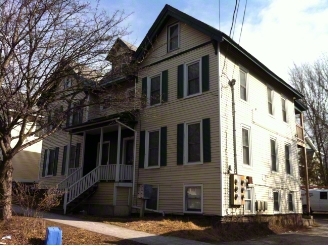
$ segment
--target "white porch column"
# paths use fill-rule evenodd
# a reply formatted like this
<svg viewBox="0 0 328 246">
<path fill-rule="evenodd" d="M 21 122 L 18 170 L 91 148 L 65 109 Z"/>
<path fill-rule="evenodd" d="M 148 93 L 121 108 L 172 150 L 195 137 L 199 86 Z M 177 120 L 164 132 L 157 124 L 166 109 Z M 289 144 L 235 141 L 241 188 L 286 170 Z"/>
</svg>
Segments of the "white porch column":
<svg viewBox="0 0 328 246">
<path fill-rule="evenodd" d="M 103 140 L 103 127 L 101 127 L 100 144 L 99 142 L 99 153 L 98 166 L 102 165 L 101 164 L 102 158 L 102 154 Z"/>
<path fill-rule="evenodd" d="M 116 169 L 115 182 L 119 182 L 120 176 L 120 161 L 121 145 L 121 126 L 122 125 L 118 124 L 118 132 L 117 149 L 117 158 Z"/>
<path fill-rule="evenodd" d="M 134 131 L 134 146 L 133 153 L 134 157 L 133 162 L 133 169 L 132 186 L 132 198 L 131 204 L 132 206 L 134 201 L 135 187 L 135 183 L 136 167 L 136 151 L 137 135 L 137 131 Z"/>
<path fill-rule="evenodd" d="M 66 178 L 68 175 L 69 166 L 71 151 L 72 139 L 72 135 L 70 132 L 69 137 L 70 135 L 69 144 L 67 148 L 67 154 L 66 158 L 65 162 L 66 160 L 65 172 Z"/>
</svg>

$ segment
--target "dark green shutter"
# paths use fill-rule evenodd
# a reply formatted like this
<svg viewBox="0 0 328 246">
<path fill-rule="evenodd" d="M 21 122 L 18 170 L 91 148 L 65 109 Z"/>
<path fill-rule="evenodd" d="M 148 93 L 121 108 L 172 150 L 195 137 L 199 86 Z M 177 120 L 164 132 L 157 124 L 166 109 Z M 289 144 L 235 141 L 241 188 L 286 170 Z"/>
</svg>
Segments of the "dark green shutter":
<svg viewBox="0 0 328 246">
<path fill-rule="evenodd" d="M 62 164 L 61 175 L 65 175 L 66 167 L 66 160 L 67 150 L 67 146 L 68 145 L 64 146 L 63 155 Z"/>
<path fill-rule="evenodd" d="M 210 125 L 210 120 L 208 117 L 207 119 L 203 119 L 203 161 L 206 162 L 211 162 L 211 142 Z"/>
<path fill-rule="evenodd" d="M 168 70 L 166 70 L 162 72 L 162 102 L 167 102 L 168 100 Z"/>
<path fill-rule="evenodd" d="M 47 148 L 44 152 L 43 168 L 42 173 L 42 177 L 46 176 L 45 175 L 46 168 L 47 156 L 48 152 Z"/>
<path fill-rule="evenodd" d="M 142 80 L 142 92 L 143 96 L 147 96 L 147 77 L 144 77 Z"/>
<path fill-rule="evenodd" d="M 209 90 L 209 55 L 202 57 L 202 92 L 204 92 Z"/>
<path fill-rule="evenodd" d="M 75 168 L 79 167 L 80 161 L 80 155 L 81 143 L 77 143 L 76 147 L 75 162 Z"/>
<path fill-rule="evenodd" d="M 167 164 L 167 127 L 161 127 L 160 138 L 160 166 L 166 166 Z"/>
<path fill-rule="evenodd" d="M 177 77 L 178 87 L 177 98 L 183 98 L 184 90 L 183 86 L 184 84 L 184 66 L 183 64 L 178 66 L 178 73 Z"/>
<path fill-rule="evenodd" d="M 70 126 L 70 121 L 69 123 L 71 114 L 70 107 L 71 109 L 71 104 L 69 103 L 66 114 L 67 114 L 66 119 L 66 127 Z"/>
<path fill-rule="evenodd" d="M 140 137 L 139 152 L 139 168 L 144 168 L 144 163 L 145 147 L 145 131 L 141 131 L 140 133 Z"/>
<path fill-rule="evenodd" d="M 59 151 L 59 147 L 56 147 L 55 150 L 54 167 L 53 165 L 53 176 L 56 176 L 57 174 L 58 160 Z"/>
<path fill-rule="evenodd" d="M 179 165 L 183 165 L 184 149 L 184 124 L 182 123 L 177 125 L 177 164 Z"/>
</svg>

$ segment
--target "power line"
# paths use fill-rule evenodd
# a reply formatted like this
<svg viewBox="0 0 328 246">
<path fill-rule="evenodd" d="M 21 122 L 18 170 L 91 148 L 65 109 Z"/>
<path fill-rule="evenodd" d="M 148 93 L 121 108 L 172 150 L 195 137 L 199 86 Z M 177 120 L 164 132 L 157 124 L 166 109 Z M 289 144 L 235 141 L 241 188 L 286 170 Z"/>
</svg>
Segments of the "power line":
<svg viewBox="0 0 328 246">
<path fill-rule="evenodd" d="M 247 4 L 247 0 L 246 0 L 244 10 L 243 16 L 241 29 L 239 39 L 238 44 L 240 44 L 241 37 L 243 29 L 244 22 L 246 10 Z"/>
</svg>

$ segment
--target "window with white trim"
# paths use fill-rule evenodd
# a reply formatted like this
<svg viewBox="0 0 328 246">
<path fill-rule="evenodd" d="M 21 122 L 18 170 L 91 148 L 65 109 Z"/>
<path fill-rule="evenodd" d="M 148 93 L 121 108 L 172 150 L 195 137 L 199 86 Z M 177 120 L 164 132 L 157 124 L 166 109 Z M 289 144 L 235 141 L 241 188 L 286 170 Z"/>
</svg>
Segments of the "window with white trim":
<svg viewBox="0 0 328 246">
<path fill-rule="evenodd" d="M 146 87 L 148 88 L 147 95 L 149 99 L 149 102 L 150 106 L 156 105 L 161 103 L 161 90 L 162 86 L 161 85 L 162 83 L 161 74 L 154 76 L 149 78 L 148 83 L 150 84 Z"/>
<path fill-rule="evenodd" d="M 147 132 L 146 143 L 146 157 L 145 166 L 146 168 L 159 167 L 160 165 L 160 130 L 155 130 L 157 131 L 151 131 Z"/>
<path fill-rule="evenodd" d="M 186 152 L 186 159 L 185 163 L 202 163 L 203 159 L 202 147 L 203 143 L 202 138 L 202 122 L 197 122 L 193 123 L 190 123 L 186 124 L 186 141 L 185 146 Z"/>
<path fill-rule="evenodd" d="M 202 213 L 203 211 L 203 186 L 201 185 L 185 185 L 184 188 L 184 212 L 193 213 Z"/>
<path fill-rule="evenodd" d="M 243 164 L 250 165 L 250 147 L 249 134 L 250 130 L 246 128 L 242 128 L 242 137 L 243 155 Z"/>
<path fill-rule="evenodd" d="M 282 108 L 282 117 L 284 122 L 287 122 L 287 115 L 286 104 L 286 100 L 283 98 L 281 98 Z"/>
<path fill-rule="evenodd" d="M 244 71 L 240 69 L 239 72 L 240 70 L 240 98 L 243 100 L 247 101 L 247 73 Z"/>
<path fill-rule="evenodd" d="M 273 115 L 273 91 L 272 89 L 268 87 L 267 89 L 268 103 L 268 110 L 269 114 Z"/>
<path fill-rule="evenodd" d="M 65 78 L 64 81 L 64 87 L 63 85 L 64 89 L 67 89 L 71 87 L 72 85 L 72 80 L 69 78 Z"/>
<path fill-rule="evenodd" d="M 185 94 L 186 98 L 188 96 L 199 94 L 202 92 L 201 79 L 201 60 L 196 60 L 198 61 L 195 61 L 185 65 L 185 72 L 186 70 L 185 79 L 185 87 L 184 85 L 185 90 Z"/>
<path fill-rule="evenodd" d="M 288 210 L 290 211 L 294 211 L 293 198 L 293 193 L 289 192 L 291 193 L 288 193 Z"/>
<path fill-rule="evenodd" d="M 54 171 L 54 167 L 55 155 L 55 150 L 53 149 L 49 149 L 48 152 L 46 167 L 46 176 L 52 176 Z"/>
<path fill-rule="evenodd" d="M 252 197 L 253 189 L 251 188 L 249 188 L 245 190 L 245 194 L 244 201 L 245 201 L 244 208 L 245 212 L 251 213 L 252 211 L 253 213 L 253 201 Z"/>
<path fill-rule="evenodd" d="M 179 48 L 179 43 L 180 39 L 179 34 L 180 31 L 179 30 L 180 28 L 179 23 L 178 23 L 168 26 L 168 38 L 167 36 L 168 42 L 168 52 L 175 50 Z"/>
<path fill-rule="evenodd" d="M 285 158 L 286 172 L 287 174 L 291 174 L 291 170 L 290 155 L 290 145 L 285 145 Z"/>
<path fill-rule="evenodd" d="M 158 210 L 159 192 L 159 188 L 158 186 L 154 186 L 153 185 L 152 190 L 151 196 L 149 200 L 146 200 L 146 202 L 145 206 L 146 210 Z"/>
<path fill-rule="evenodd" d="M 272 171 L 278 171 L 277 164 L 277 149 L 276 140 L 274 139 L 270 139 L 270 143 L 271 159 L 271 167 Z"/>
<path fill-rule="evenodd" d="M 274 212 L 279 212 L 280 210 L 280 205 L 279 192 L 277 191 L 273 191 L 273 198 Z"/>
</svg>

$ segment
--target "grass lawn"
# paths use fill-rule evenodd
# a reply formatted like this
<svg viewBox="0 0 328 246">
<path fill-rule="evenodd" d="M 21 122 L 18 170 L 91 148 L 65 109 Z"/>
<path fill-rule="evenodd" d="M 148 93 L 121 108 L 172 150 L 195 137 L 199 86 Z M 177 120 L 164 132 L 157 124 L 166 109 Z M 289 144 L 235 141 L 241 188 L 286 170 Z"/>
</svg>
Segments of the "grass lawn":
<svg viewBox="0 0 328 246">
<path fill-rule="evenodd" d="M 45 219 L 37 218 L 18 216 L 13 216 L 13 220 L 9 223 L 5 223 L 2 221 L 0 221 L 0 244 L 5 243 L 11 245 L 28 245 L 26 244 L 40 245 L 44 244 L 44 241 L 46 232 L 46 228 L 50 226 L 57 226 L 62 229 L 63 237 L 63 244 L 86 245 L 116 244 L 120 245 L 124 245 L 139 244 L 133 241 L 120 239 L 115 237 L 108 236 L 69 226 L 62 224 L 44 220 Z M 11 235 L 11 239 L 5 239 L 1 240 L 2 236 Z"/>
</svg>

